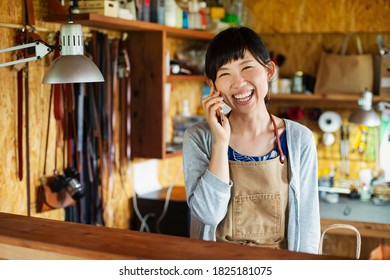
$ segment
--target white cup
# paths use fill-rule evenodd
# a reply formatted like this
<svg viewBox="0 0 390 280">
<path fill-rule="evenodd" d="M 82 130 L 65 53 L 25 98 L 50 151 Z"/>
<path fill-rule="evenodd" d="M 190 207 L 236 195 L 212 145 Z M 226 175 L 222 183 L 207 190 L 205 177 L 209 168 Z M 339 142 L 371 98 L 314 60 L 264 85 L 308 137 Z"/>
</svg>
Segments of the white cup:
<svg viewBox="0 0 390 280">
<path fill-rule="evenodd" d="M 359 171 L 359 175 L 360 183 L 363 187 L 363 184 L 369 188 L 371 187 L 371 183 L 373 178 L 373 173 L 371 169 L 363 169 Z"/>
</svg>

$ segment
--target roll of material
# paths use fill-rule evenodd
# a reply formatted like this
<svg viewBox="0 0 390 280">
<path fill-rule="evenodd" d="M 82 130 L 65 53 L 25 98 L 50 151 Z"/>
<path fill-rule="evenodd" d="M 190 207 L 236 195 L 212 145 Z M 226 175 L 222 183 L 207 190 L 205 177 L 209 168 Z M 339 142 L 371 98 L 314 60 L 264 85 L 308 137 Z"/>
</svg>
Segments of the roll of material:
<svg viewBox="0 0 390 280">
<path fill-rule="evenodd" d="M 334 144 L 335 140 L 335 137 L 332 133 L 326 132 L 323 135 L 322 139 L 322 143 L 326 146 L 330 146 Z"/>
<path fill-rule="evenodd" d="M 337 113 L 332 111 L 326 111 L 320 115 L 318 122 L 321 130 L 326 133 L 331 133 L 336 131 L 340 129 L 342 122 L 341 116 Z"/>
</svg>

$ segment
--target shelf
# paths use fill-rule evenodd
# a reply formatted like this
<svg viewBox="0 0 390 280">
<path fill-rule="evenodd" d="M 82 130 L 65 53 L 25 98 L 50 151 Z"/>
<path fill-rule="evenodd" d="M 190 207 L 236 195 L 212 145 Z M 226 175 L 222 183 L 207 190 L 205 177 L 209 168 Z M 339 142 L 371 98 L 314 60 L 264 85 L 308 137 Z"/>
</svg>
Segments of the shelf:
<svg viewBox="0 0 390 280">
<path fill-rule="evenodd" d="M 205 81 L 205 76 L 201 75 L 171 75 L 167 76 L 167 82 L 184 81 Z"/>
<path fill-rule="evenodd" d="M 294 93 L 290 94 L 271 94 L 271 99 L 278 100 L 283 100 L 287 101 L 292 100 L 296 101 L 299 100 L 318 101 L 351 102 L 357 102 L 359 97 L 361 96 L 357 95 L 353 95 L 343 94 L 345 95 L 337 94 L 305 94 Z M 387 97 L 383 96 L 373 96 L 373 103 L 383 101 L 389 102 L 390 100 L 390 96 Z"/>
<path fill-rule="evenodd" d="M 325 105 L 323 104 L 339 105 L 357 107 L 358 103 L 359 95 L 354 95 L 350 94 L 350 95 L 344 94 L 346 95 L 334 94 L 303 94 L 293 93 L 291 94 L 271 94 L 270 105 L 274 100 L 276 104 L 281 102 L 290 103 L 298 103 L 296 102 L 305 103 L 313 103 L 320 104 Z M 380 101 L 390 102 L 390 96 L 373 96 L 373 103 L 382 102 Z"/>
<path fill-rule="evenodd" d="M 319 186 L 318 188 L 320 192 L 337 193 L 346 194 L 350 194 L 351 192 L 351 190 L 347 188 L 343 187 L 331 187 Z"/>
<path fill-rule="evenodd" d="M 182 156 L 182 144 L 167 144 L 166 147 L 165 152 L 166 150 L 166 155 L 165 155 L 167 158 L 171 157 Z"/>
<path fill-rule="evenodd" d="M 92 27 L 102 29 L 116 30 L 123 31 L 159 31 L 166 32 L 168 36 L 186 39 L 209 40 L 213 38 L 215 34 L 210 32 L 198 30 L 194 30 L 171 27 L 155 23 L 111 17 L 98 14 L 76 14 L 72 15 L 74 23 L 80 24 L 84 26 Z M 67 16 L 52 15 L 43 19 L 47 22 L 58 23 L 67 23 Z"/>
</svg>

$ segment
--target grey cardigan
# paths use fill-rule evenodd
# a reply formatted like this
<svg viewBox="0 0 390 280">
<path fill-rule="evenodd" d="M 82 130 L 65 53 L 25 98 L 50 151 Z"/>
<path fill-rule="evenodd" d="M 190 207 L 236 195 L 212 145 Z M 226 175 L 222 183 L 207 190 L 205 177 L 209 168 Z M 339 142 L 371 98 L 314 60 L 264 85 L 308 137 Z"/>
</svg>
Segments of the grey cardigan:
<svg viewBox="0 0 390 280">
<path fill-rule="evenodd" d="M 311 253 L 317 253 L 320 239 L 320 222 L 318 188 L 318 175 L 317 150 L 312 132 L 307 127 L 285 118 L 288 155 L 289 195 L 288 202 L 288 234 L 287 238 L 289 250 Z M 226 184 L 208 170 L 209 161 L 211 156 L 213 136 L 207 122 L 201 122 L 189 128 L 185 131 L 183 143 L 183 159 L 184 177 L 188 204 L 191 212 L 191 225 L 190 234 L 192 238 L 215 241 L 216 237 L 215 233 L 217 225 L 221 222 L 226 214 L 231 192 L 232 183 Z"/>
</svg>

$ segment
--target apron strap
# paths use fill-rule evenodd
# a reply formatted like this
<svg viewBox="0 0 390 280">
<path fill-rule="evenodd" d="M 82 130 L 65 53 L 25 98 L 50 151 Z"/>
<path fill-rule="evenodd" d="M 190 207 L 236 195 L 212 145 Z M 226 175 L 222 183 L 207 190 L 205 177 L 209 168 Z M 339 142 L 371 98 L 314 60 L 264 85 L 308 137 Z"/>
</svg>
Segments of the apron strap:
<svg viewBox="0 0 390 280">
<path fill-rule="evenodd" d="M 277 140 L 277 143 L 280 156 L 280 162 L 283 164 L 285 161 L 285 156 L 281 147 L 280 140 L 279 131 L 278 133 L 278 128 L 274 119 L 272 115 L 270 113 L 270 117 L 273 124 Z"/>
</svg>

